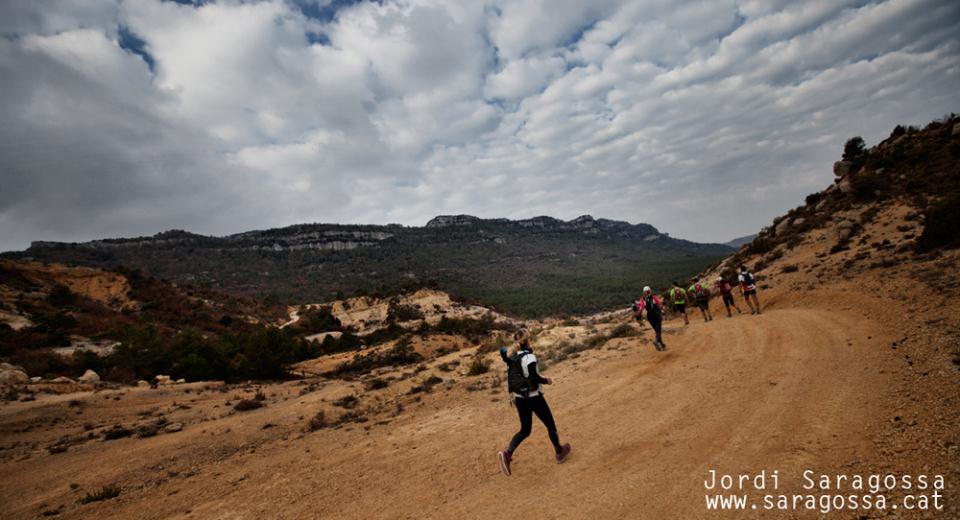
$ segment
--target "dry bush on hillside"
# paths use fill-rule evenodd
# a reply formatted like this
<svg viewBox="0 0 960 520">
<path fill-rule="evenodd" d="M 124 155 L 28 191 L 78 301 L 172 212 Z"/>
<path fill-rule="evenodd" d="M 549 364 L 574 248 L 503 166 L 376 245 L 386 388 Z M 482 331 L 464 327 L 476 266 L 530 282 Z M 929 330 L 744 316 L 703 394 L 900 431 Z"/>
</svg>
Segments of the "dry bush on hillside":
<svg viewBox="0 0 960 520">
<path fill-rule="evenodd" d="M 639 336 L 640 332 L 629 323 L 623 323 L 618 325 L 607 334 L 607 338 L 610 339 Z"/>
<path fill-rule="evenodd" d="M 485 373 L 489 371 L 492 362 L 481 355 L 477 354 L 472 359 L 469 365 L 468 364 L 467 376 L 477 376 Z"/>
<path fill-rule="evenodd" d="M 309 433 L 326 427 L 329 425 L 324 411 L 320 409 L 307 423 L 306 429 Z"/>
<path fill-rule="evenodd" d="M 233 407 L 235 411 L 241 412 L 254 410 L 265 406 L 262 401 L 251 399 L 244 399 L 237 402 Z"/>
<path fill-rule="evenodd" d="M 103 433 L 103 440 L 114 440 L 126 437 L 133 435 L 133 431 L 118 424 Z"/>
<path fill-rule="evenodd" d="M 107 485 L 97 491 L 92 493 L 88 493 L 83 497 L 78 500 L 78 504 L 86 504 L 94 502 L 107 500 L 120 496 L 121 490 L 118 486 Z"/>
<path fill-rule="evenodd" d="M 364 382 L 364 387 L 366 391 L 376 390 L 385 388 L 389 386 L 389 382 L 385 379 L 381 378 L 374 378 Z"/>
<path fill-rule="evenodd" d="M 359 398 L 351 394 L 349 394 L 344 396 L 333 401 L 333 405 L 348 409 L 352 409 L 356 407 L 359 403 Z"/>
<path fill-rule="evenodd" d="M 384 351 L 376 351 L 356 355 L 349 361 L 342 363 L 335 369 L 327 374 L 337 377 L 345 377 L 369 372 L 376 368 L 391 366 L 401 366 L 419 362 L 423 360 L 422 356 L 414 350 L 409 336 L 404 336 L 392 347 Z"/>
</svg>

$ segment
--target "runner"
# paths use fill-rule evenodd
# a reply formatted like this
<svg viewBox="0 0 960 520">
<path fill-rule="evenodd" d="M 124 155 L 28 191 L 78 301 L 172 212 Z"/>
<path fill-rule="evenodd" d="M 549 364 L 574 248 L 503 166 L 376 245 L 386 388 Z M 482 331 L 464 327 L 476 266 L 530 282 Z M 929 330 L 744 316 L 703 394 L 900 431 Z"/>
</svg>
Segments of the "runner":
<svg viewBox="0 0 960 520">
<path fill-rule="evenodd" d="M 687 296 L 686 291 L 681 287 L 677 281 L 672 282 L 673 287 L 669 292 L 670 299 L 674 307 L 683 317 L 685 325 L 689 325 L 689 322 L 686 310 Z"/>
<path fill-rule="evenodd" d="M 712 321 L 712 316 L 709 309 L 710 290 L 705 285 L 701 283 L 700 279 L 696 277 L 692 279 L 693 283 L 688 290 L 687 293 L 692 299 L 700 310 L 705 322 Z"/>
<path fill-rule="evenodd" d="M 655 347 L 657 351 L 661 351 L 666 350 L 666 346 L 662 340 L 662 334 L 663 300 L 657 295 L 653 294 L 651 288 L 648 286 L 643 288 L 643 295 L 642 299 L 635 303 L 635 317 L 639 320 L 645 309 L 647 314 L 647 319 L 655 333 Z"/>
<path fill-rule="evenodd" d="M 735 302 L 732 291 L 733 289 L 732 285 L 721 276 L 719 276 L 716 280 L 715 286 L 717 290 L 717 294 L 720 295 L 725 306 L 728 317 L 732 317 L 731 309 L 731 305 L 735 308 L 738 314 L 741 314 L 741 311 Z"/>
<path fill-rule="evenodd" d="M 738 279 L 743 296 L 751 310 L 751 314 L 761 314 L 760 306 L 756 292 L 757 292 L 754 275 L 747 271 L 746 265 L 741 265 Z M 751 297 L 752 296 L 753 301 L 751 304 Z"/>
<path fill-rule="evenodd" d="M 508 367 L 508 386 L 520 419 L 521 429 L 513 437 L 509 445 L 505 450 L 498 452 L 498 459 L 501 470 L 508 477 L 511 473 L 512 457 L 520 443 L 530 435 L 532 427 L 532 415 L 536 415 L 544 425 L 555 450 L 557 464 L 565 461 L 571 450 L 570 444 L 560 444 L 555 422 L 541 389 L 541 384 L 552 384 L 552 379 L 540 376 L 537 370 L 537 361 L 529 342 L 529 334 L 525 329 L 521 329 L 513 336 L 519 343 L 513 356 L 508 356 L 506 347 L 500 349 L 501 357 Z"/>
</svg>

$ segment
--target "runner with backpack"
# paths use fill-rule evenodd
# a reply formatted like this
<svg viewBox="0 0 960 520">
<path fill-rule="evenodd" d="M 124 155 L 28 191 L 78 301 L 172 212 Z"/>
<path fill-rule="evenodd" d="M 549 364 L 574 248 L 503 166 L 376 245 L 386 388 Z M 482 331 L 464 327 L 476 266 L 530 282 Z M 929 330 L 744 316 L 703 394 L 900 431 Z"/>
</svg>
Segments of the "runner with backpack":
<svg viewBox="0 0 960 520">
<path fill-rule="evenodd" d="M 712 316 L 709 310 L 710 291 L 705 285 L 700 282 L 700 279 L 696 277 L 692 279 L 693 283 L 687 291 L 687 293 L 693 300 L 700 310 L 705 322 L 712 321 Z"/>
<path fill-rule="evenodd" d="M 735 302 L 732 291 L 733 287 L 723 276 L 719 276 L 716 280 L 715 286 L 719 295 L 720 295 L 725 306 L 728 317 L 732 317 L 731 309 L 731 305 L 735 308 L 738 314 L 741 314 L 741 311 Z"/>
<path fill-rule="evenodd" d="M 757 292 L 756 281 L 754 275 L 747 271 L 746 265 L 741 265 L 738 279 L 743 296 L 751 310 L 751 314 L 761 314 L 760 307 L 756 292 Z M 751 304 L 751 297 L 752 296 L 753 301 Z"/>
<path fill-rule="evenodd" d="M 685 325 L 689 325 L 689 322 L 686 310 L 687 296 L 686 291 L 681 287 L 677 281 L 672 281 L 673 286 L 669 293 L 670 299 L 674 307 L 683 317 Z"/>
<path fill-rule="evenodd" d="M 506 347 L 500 349 L 501 357 L 508 367 L 507 380 L 510 393 L 519 416 L 521 428 L 513 437 L 507 448 L 497 453 L 500 467 L 504 475 L 510 476 L 512 457 L 519 445 L 530 435 L 532 427 L 532 415 L 536 415 L 546 428 L 555 452 L 557 464 L 563 463 L 571 452 L 571 444 L 560 444 L 556 426 L 550 409 L 543 395 L 541 385 L 552 384 L 552 380 L 538 374 L 537 360 L 530 345 L 528 331 L 521 329 L 513 337 L 519 343 L 513 356 L 508 356 Z"/>
<path fill-rule="evenodd" d="M 643 290 L 643 297 L 634 304 L 634 313 L 637 320 L 640 320 L 643 312 L 646 311 L 647 319 L 655 333 L 655 340 L 654 345 L 657 351 L 667 350 L 662 338 L 663 300 L 657 295 L 653 294 L 650 287 L 646 286 Z"/>
</svg>

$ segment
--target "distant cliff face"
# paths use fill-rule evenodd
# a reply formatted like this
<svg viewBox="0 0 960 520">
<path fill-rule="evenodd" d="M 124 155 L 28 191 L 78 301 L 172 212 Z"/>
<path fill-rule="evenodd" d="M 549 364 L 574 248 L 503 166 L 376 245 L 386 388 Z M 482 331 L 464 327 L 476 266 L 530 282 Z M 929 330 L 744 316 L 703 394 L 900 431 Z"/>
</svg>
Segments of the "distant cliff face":
<svg viewBox="0 0 960 520">
<path fill-rule="evenodd" d="M 35 242 L 28 250 L 7 256 L 110 268 L 135 268 L 173 281 L 205 284 L 225 291 L 252 296 L 274 295 L 291 302 L 323 301 L 340 292 L 348 294 L 390 291 L 400 287 L 431 285 L 508 310 L 530 315 L 558 312 L 590 311 L 627 301 L 640 287 L 699 270 L 732 250 L 722 245 L 694 243 L 669 237 L 652 226 L 583 216 L 567 221 L 544 216 L 521 220 L 483 219 L 467 215 L 439 215 L 422 227 L 319 224 L 305 224 L 212 238 L 175 229 L 149 237 L 109 239 L 80 243 Z"/>
</svg>

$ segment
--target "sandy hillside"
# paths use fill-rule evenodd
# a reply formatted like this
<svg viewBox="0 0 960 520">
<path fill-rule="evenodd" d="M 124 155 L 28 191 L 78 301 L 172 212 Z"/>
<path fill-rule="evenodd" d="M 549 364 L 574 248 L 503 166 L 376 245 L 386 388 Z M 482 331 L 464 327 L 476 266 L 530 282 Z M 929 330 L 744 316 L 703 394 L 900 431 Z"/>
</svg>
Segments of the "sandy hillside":
<svg viewBox="0 0 960 520">
<path fill-rule="evenodd" d="M 68 288 L 72 292 L 90 299 L 119 309 L 130 302 L 128 295 L 131 286 L 123 275 L 94 268 L 76 267 L 68 267 L 56 264 L 46 264 L 38 262 L 16 262 L 15 267 L 16 272 L 35 284 L 39 287 L 43 287 L 51 282 L 60 284 Z M 15 264 L 7 260 L 0 260 L 0 268 L 10 267 Z"/>
</svg>

